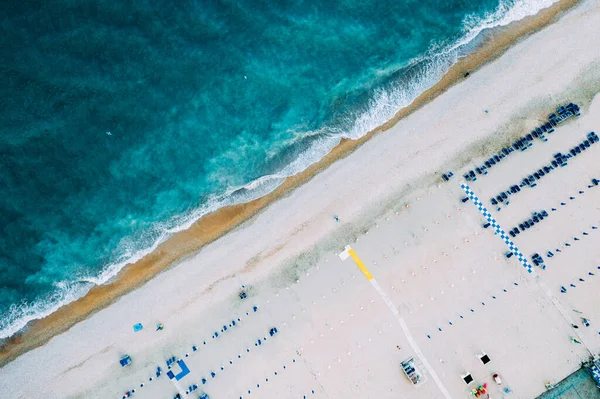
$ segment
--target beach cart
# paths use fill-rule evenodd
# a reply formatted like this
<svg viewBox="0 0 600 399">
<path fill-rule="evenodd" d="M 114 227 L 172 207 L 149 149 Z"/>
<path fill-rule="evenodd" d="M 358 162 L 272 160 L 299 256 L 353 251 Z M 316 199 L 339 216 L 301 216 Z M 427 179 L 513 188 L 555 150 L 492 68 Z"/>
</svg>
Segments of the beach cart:
<svg viewBox="0 0 600 399">
<path fill-rule="evenodd" d="M 407 377 L 414 385 L 418 385 L 422 380 L 422 374 L 416 365 L 413 356 L 400 363 L 403 371 Z"/>
<path fill-rule="evenodd" d="M 125 355 L 120 359 L 120 363 L 123 368 L 131 363 L 131 359 L 129 355 Z"/>
<path fill-rule="evenodd" d="M 495 382 L 499 385 L 503 384 L 502 383 L 502 381 L 499 375 L 500 374 L 495 373 L 494 375 L 493 373 L 493 378 Z"/>
</svg>

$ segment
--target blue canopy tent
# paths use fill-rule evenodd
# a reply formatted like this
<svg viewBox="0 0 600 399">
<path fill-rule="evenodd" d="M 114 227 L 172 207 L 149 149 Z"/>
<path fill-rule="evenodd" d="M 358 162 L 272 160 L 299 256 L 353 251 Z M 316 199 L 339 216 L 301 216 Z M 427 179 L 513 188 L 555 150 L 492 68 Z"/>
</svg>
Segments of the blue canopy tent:
<svg viewBox="0 0 600 399">
<path fill-rule="evenodd" d="M 182 379 L 185 376 L 190 373 L 190 371 L 186 364 L 185 364 L 183 360 L 178 360 L 177 364 L 181 367 L 182 371 L 174 377 L 178 381 Z"/>
<path fill-rule="evenodd" d="M 183 360 L 178 360 L 177 363 L 180 367 L 182 371 L 175 375 L 171 369 L 168 373 L 167 371 L 167 376 L 171 379 L 175 378 L 178 382 L 180 380 L 188 374 L 191 372 Z"/>
</svg>

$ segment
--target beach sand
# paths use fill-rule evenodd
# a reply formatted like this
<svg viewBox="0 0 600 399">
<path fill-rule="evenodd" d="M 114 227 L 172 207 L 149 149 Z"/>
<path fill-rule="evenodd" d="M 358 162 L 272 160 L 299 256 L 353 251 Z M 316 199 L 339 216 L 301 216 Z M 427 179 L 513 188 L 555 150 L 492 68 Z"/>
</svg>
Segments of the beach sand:
<svg viewBox="0 0 600 399">
<path fill-rule="evenodd" d="M 546 260 L 548 268 L 529 275 L 515 257 L 506 260 L 507 245 L 490 230 L 481 228 L 484 219 L 471 201 L 461 203 L 460 176 L 508 142 L 542 123 L 555 106 L 572 100 L 582 106 L 582 116 L 559 126 L 546 144 L 539 141 L 525 153 L 516 152 L 471 185 L 488 207 L 488 199 L 549 162 L 556 151 L 565 152 L 600 127 L 600 67 L 600 54 L 592 50 L 600 37 L 600 8 L 591 0 L 569 11 L 557 22 L 514 45 L 494 61 L 473 73 L 479 62 L 475 56 L 454 70 L 454 78 L 422 97 L 420 109 L 404 116 L 384 134 L 375 135 L 345 158 L 330 162 L 357 142 L 345 142 L 319 166 L 330 166 L 313 177 L 318 165 L 288 185 L 311 179 L 291 192 L 283 188 L 264 200 L 220 212 L 166 242 L 159 250 L 124 272 L 122 278 L 39 322 L 3 349 L 4 363 L 60 331 L 66 331 L 0 368 L 0 388 L 7 398 L 48 397 L 120 398 L 126 390 L 136 389 L 135 397 L 173 397 L 179 388 L 164 376 L 149 382 L 158 364 L 166 371 L 164 360 L 172 356 L 184 359 L 192 372 L 178 383 L 183 390 L 194 383 L 213 397 L 286 397 L 439 398 L 445 389 L 451 397 L 465 397 L 470 389 L 459 376 L 469 371 L 477 384 L 487 382 L 493 397 L 501 395 L 490 376 L 497 371 L 513 392 L 512 397 L 532 398 L 544 391 L 544 382 L 560 380 L 600 350 L 598 327 L 584 328 L 574 308 L 593 321 L 600 319 L 597 295 L 600 273 L 597 268 L 599 231 L 590 227 L 600 224 L 600 187 L 586 188 L 592 177 L 600 178 L 599 143 L 541 181 L 535 189 L 524 188 L 500 213 L 490 207 L 506 231 L 536 211 L 557 207 L 548 219 L 514 239 L 526 256 L 562 248 L 560 254 Z M 403 375 L 398 363 L 412 355 L 431 365 L 424 383 L 414 388 Z M 381 286 L 378 293 L 350 259 L 342 261 L 337 255 L 350 244 Z M 280 199 L 223 237 L 220 216 L 234 226 L 275 198 Z M 147 280 L 174 260 L 222 236 L 153 279 Z M 518 34 L 498 32 L 498 41 L 508 46 Z M 117 360 L 127 352 L 134 362 L 122 369 Z M 458 176 L 443 184 L 439 175 L 450 169 Z M 400 321 L 381 298 L 382 292 L 399 311 Z M 476 356 L 485 351 L 493 361 L 484 366 Z M 241 301 L 237 295 L 243 284 L 249 297 Z M 132 324 L 143 322 L 145 329 L 134 334 Z M 471 76 L 448 88 L 466 70 Z M 164 331 L 154 331 L 158 322 L 165 323 Z M 267 334 L 271 327 L 279 328 L 275 337 Z M 566 294 L 559 293 L 561 284 L 570 288 Z M 570 336 L 576 337 L 584 344 L 572 344 Z M 146 274 L 134 270 L 146 267 L 152 270 Z M 82 320 L 98 306 L 103 309 Z M 531 19 L 544 24 L 544 16 Z M 412 337 L 407 338 L 403 319 Z"/>
</svg>

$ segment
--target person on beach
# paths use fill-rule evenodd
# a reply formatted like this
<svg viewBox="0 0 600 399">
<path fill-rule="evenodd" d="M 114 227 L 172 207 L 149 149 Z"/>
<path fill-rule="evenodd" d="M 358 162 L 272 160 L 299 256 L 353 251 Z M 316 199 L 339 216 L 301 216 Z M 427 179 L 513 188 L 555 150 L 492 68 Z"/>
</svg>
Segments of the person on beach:
<svg viewBox="0 0 600 399">
<path fill-rule="evenodd" d="M 164 325 L 162 323 L 158 323 L 160 324 L 157 324 L 157 328 L 156 331 L 160 331 L 158 330 L 162 331 L 164 329 Z"/>
<path fill-rule="evenodd" d="M 571 341 L 576 344 L 580 344 L 582 343 L 573 337 L 570 337 Z"/>
</svg>

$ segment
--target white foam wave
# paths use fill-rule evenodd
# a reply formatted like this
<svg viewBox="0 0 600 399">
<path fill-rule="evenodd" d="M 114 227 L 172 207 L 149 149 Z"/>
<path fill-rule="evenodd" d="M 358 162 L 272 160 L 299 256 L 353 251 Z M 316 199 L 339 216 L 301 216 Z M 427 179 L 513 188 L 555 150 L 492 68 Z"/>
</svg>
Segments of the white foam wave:
<svg viewBox="0 0 600 399">
<path fill-rule="evenodd" d="M 46 317 L 61 307 L 85 295 L 93 286 L 105 284 L 115 277 L 122 268 L 139 260 L 156 249 L 160 244 L 177 232 L 188 229 L 198 219 L 225 206 L 248 202 L 267 194 L 277 187 L 288 177 L 299 173 L 320 160 L 336 146 L 342 138 L 357 139 L 390 120 L 399 110 L 413 102 L 418 96 L 438 82 L 459 57 L 459 49 L 471 43 L 484 30 L 507 25 L 513 22 L 535 14 L 542 9 L 550 6 L 559 0 L 502 0 L 494 12 L 482 16 L 472 15 L 466 17 L 463 24 L 464 36 L 449 45 L 438 44 L 433 46 L 427 54 L 411 61 L 407 67 L 408 74 L 394 86 L 377 90 L 364 109 L 346 116 L 343 130 L 338 127 L 329 127 L 317 132 L 303 133 L 302 138 L 312 134 L 316 139 L 290 163 L 275 173 L 263 176 L 244 185 L 234 187 L 219 195 L 213 195 L 199 208 L 166 223 L 155 223 L 149 236 L 153 237 L 152 244 L 142 250 L 127 250 L 138 246 L 125 241 L 121 247 L 124 251 L 119 261 L 106 266 L 98 275 L 91 277 L 82 276 L 75 282 L 57 283 L 55 291 L 50 297 L 43 301 L 13 305 L 6 316 L 0 322 L 0 339 L 7 338 L 18 332 L 31 321 Z"/>
<path fill-rule="evenodd" d="M 468 44 L 484 30 L 505 26 L 511 23 L 536 14 L 541 10 L 549 7 L 559 0 L 501 0 L 499 5 L 493 12 L 482 15 L 468 15 L 465 19 L 463 24 L 464 36 L 453 45 L 449 47 L 448 51 L 453 51 L 459 47 Z"/>
<path fill-rule="evenodd" d="M 56 284 L 56 289 L 49 297 L 42 301 L 26 302 L 12 305 L 4 316 L 0 322 L 0 339 L 8 338 L 21 330 L 31 321 L 43 318 L 53 313 L 61 307 L 78 299 L 87 294 L 94 285 L 93 283 L 77 282 L 60 282 Z"/>
<path fill-rule="evenodd" d="M 409 75 L 392 88 L 378 90 L 369 102 L 369 106 L 362 113 L 348 117 L 352 120 L 350 129 L 342 136 L 353 139 L 357 139 L 393 118 L 398 111 L 412 103 L 419 95 L 439 82 L 444 74 L 455 64 L 460 57 L 462 48 L 472 43 L 478 36 L 483 31 L 507 25 L 511 23 L 536 14 L 543 9 L 549 7 L 559 0 L 502 0 L 494 11 L 483 15 L 468 15 L 463 21 L 463 34 L 459 40 L 450 44 L 434 44 L 426 55 L 412 60 L 406 68 L 411 71 Z M 411 68 L 419 64 L 420 68 Z"/>
<path fill-rule="evenodd" d="M 205 204 L 185 215 L 180 215 L 176 220 L 169 223 L 158 223 L 152 228 L 158 232 L 158 237 L 149 248 L 131 253 L 127 253 L 123 256 L 126 260 L 122 262 L 112 264 L 103 269 L 95 278 L 80 278 L 79 281 L 90 282 L 96 285 L 104 284 L 117 275 L 120 270 L 127 265 L 134 263 L 153 251 L 163 242 L 175 233 L 186 230 L 194 223 L 202 217 L 219 209 L 231 205 L 245 203 L 261 197 L 271 192 L 276 188 L 288 177 L 301 172 L 311 165 L 317 162 L 334 148 L 340 141 L 339 137 L 321 136 L 309 144 L 308 148 L 297 156 L 293 161 L 278 172 L 260 177 L 244 185 L 230 188 L 222 194 L 209 197 Z M 170 225 L 174 227 L 165 227 Z"/>
<path fill-rule="evenodd" d="M 455 61 L 455 57 L 440 57 L 436 56 L 428 59 L 424 58 L 418 60 L 414 60 L 408 68 L 408 74 L 399 82 L 390 88 L 382 88 L 376 91 L 364 111 L 349 116 L 350 128 L 341 135 L 346 138 L 357 139 L 361 137 L 392 119 L 399 110 L 409 105 L 422 93 L 437 83 Z"/>
</svg>

